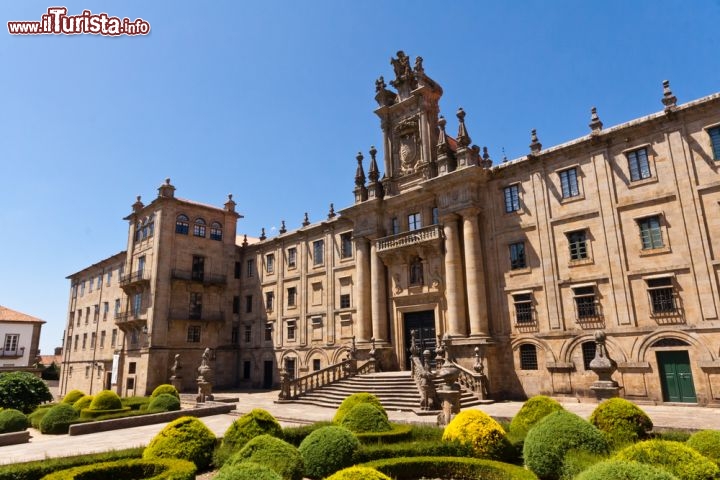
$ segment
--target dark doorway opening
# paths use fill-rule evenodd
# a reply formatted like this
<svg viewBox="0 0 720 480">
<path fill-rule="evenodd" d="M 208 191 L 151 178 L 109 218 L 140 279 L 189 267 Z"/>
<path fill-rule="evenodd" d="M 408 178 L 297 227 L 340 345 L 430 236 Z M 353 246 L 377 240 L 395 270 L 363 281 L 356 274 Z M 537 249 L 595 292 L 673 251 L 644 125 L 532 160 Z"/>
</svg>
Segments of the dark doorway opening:
<svg viewBox="0 0 720 480">
<path fill-rule="evenodd" d="M 271 360 L 267 361 L 267 359 L 264 363 L 263 387 L 263 388 L 268 389 L 272 388 L 273 382 L 273 378 L 274 362 Z"/>
<path fill-rule="evenodd" d="M 416 331 L 416 342 L 421 354 L 425 350 L 430 350 L 431 354 L 431 360 L 434 366 L 434 359 L 437 340 L 435 326 L 434 311 L 428 310 L 426 311 L 412 312 L 408 312 L 403 315 L 404 327 L 404 348 L 406 356 L 405 368 L 410 370 L 411 358 L 410 352 L 411 342 L 411 331 Z"/>
</svg>

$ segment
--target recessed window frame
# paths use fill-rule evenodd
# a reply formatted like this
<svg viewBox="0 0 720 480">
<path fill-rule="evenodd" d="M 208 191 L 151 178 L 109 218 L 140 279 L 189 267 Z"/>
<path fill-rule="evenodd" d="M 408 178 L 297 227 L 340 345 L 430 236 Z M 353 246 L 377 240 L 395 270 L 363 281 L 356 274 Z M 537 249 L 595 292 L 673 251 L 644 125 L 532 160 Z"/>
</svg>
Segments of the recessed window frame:
<svg viewBox="0 0 720 480">
<path fill-rule="evenodd" d="M 345 232 L 340 234 L 340 255 L 341 259 L 347 259 L 352 258 L 353 254 L 352 232 Z"/>
<path fill-rule="evenodd" d="M 206 235 L 207 225 L 204 219 L 199 217 L 194 220 L 193 227 L 193 236 L 201 238 L 205 238 Z"/>
<path fill-rule="evenodd" d="M 289 308 L 293 308 L 297 306 L 297 287 L 292 286 L 294 287 L 288 287 L 287 290 L 287 305 Z"/>
<path fill-rule="evenodd" d="M 414 212 L 409 214 L 408 215 L 408 231 L 418 230 L 422 228 L 422 217 L 420 212 Z"/>
<path fill-rule="evenodd" d="M 509 214 L 512 213 L 521 211 L 520 202 L 520 183 L 514 183 L 503 188 L 503 195 L 504 201 L 505 213 Z"/>
<path fill-rule="evenodd" d="M 210 239 L 217 241 L 222 241 L 223 237 L 223 228 L 221 223 L 216 221 L 212 221 L 210 228 Z"/>
<path fill-rule="evenodd" d="M 527 257 L 525 246 L 525 241 L 516 241 L 518 242 L 513 242 L 508 245 L 510 268 L 510 270 L 520 270 L 528 268 Z"/>
<path fill-rule="evenodd" d="M 568 243 L 568 253 L 570 262 L 584 262 L 591 259 L 590 253 L 588 229 L 584 228 L 567 232 L 565 233 Z"/>
<path fill-rule="evenodd" d="M 535 371 L 539 370 L 538 358 L 537 351 L 537 346 L 531 343 L 524 343 L 518 346 L 518 350 L 520 370 L 525 371 Z"/>
<path fill-rule="evenodd" d="M 652 160 L 650 147 L 649 143 L 644 145 L 636 146 L 631 149 L 623 151 L 623 153 L 627 161 L 628 169 L 628 179 L 630 183 L 635 183 L 654 178 Z"/>
<path fill-rule="evenodd" d="M 720 124 L 716 124 L 705 127 L 705 131 L 707 132 L 710 145 L 710 150 L 712 154 L 714 162 L 720 162 Z"/>
<path fill-rule="evenodd" d="M 293 319 L 294 320 L 286 320 L 286 340 L 293 343 L 297 338 L 297 320 Z"/>
<path fill-rule="evenodd" d="M 520 291 L 511 293 L 515 316 L 515 322 L 516 326 L 531 325 L 535 323 L 534 300 L 532 291 Z"/>
<path fill-rule="evenodd" d="M 265 257 L 265 261 L 266 273 L 269 274 L 274 274 L 275 266 L 275 254 L 273 253 L 268 253 Z"/>
<path fill-rule="evenodd" d="M 601 315 L 599 299 L 599 293 L 596 284 L 592 283 L 590 284 L 584 284 L 574 285 L 571 287 L 576 319 L 579 322 L 598 319 Z"/>
<path fill-rule="evenodd" d="M 581 351 L 583 362 L 583 366 L 585 371 L 591 371 L 590 363 L 594 358 L 596 354 L 597 344 L 593 341 L 586 341 L 581 344 Z"/>
<path fill-rule="evenodd" d="M 292 269 L 296 268 L 297 264 L 297 248 L 295 247 L 291 247 L 287 249 L 287 259 L 288 269 Z"/>
<path fill-rule="evenodd" d="M 350 308 L 351 308 L 351 297 L 349 293 L 345 294 L 340 294 L 339 301 L 339 308 L 343 309 Z"/>
<path fill-rule="evenodd" d="M 187 329 L 187 333 L 186 340 L 187 343 L 201 343 L 201 337 L 202 331 L 200 325 L 189 325 Z"/>
<path fill-rule="evenodd" d="M 313 266 L 320 266 L 324 264 L 325 244 L 324 239 L 319 239 L 314 241 L 313 241 L 312 245 L 313 249 Z"/>
<path fill-rule="evenodd" d="M 674 275 L 670 274 L 663 274 L 644 277 L 648 297 L 650 313 L 653 316 L 661 316 L 676 315 L 680 313 L 680 305 L 677 285 Z"/>
<path fill-rule="evenodd" d="M 663 233 L 664 225 L 664 218 L 662 214 L 656 214 L 658 213 L 636 218 L 635 221 L 638 227 L 642 251 L 650 251 L 663 249 L 667 248 Z"/>
<path fill-rule="evenodd" d="M 558 171 L 558 175 L 560 180 L 560 187 L 562 199 L 565 200 L 576 198 L 581 196 L 579 173 L 578 172 L 579 168 L 575 166 Z"/>
</svg>

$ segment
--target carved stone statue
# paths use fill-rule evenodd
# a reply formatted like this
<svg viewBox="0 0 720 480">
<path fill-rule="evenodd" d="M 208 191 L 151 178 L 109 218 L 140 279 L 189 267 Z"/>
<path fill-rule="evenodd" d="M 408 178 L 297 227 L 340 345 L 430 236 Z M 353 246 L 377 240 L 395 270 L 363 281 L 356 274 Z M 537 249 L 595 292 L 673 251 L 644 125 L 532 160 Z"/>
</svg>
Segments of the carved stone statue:
<svg viewBox="0 0 720 480">
<path fill-rule="evenodd" d="M 385 90 L 386 88 L 386 84 L 383 76 L 380 76 L 376 81 L 375 83 L 376 87 L 376 92 L 381 92 Z"/>
<path fill-rule="evenodd" d="M 412 73 L 410 65 L 410 58 L 401 50 L 397 52 L 397 59 L 391 57 L 391 63 L 393 67 L 396 78 L 396 82 L 401 81 L 409 77 Z"/>
<path fill-rule="evenodd" d="M 212 388 L 212 369 L 209 364 L 211 353 L 210 348 L 206 348 L 203 353 L 201 359 L 201 364 L 198 368 L 198 375 L 197 380 L 198 388 L 197 403 L 203 403 L 207 400 L 213 401 Z"/>
</svg>

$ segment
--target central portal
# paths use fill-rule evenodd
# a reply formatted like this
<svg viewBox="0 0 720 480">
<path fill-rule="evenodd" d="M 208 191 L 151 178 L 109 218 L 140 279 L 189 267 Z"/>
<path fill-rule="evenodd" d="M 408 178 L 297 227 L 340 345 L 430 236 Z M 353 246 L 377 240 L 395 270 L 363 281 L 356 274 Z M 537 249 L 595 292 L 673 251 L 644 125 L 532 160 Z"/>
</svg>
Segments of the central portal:
<svg viewBox="0 0 720 480">
<path fill-rule="evenodd" d="M 425 350 L 430 350 L 432 354 L 431 358 L 434 363 L 434 355 L 436 347 L 436 335 L 434 313 L 433 309 L 425 311 L 411 312 L 404 313 L 403 317 L 404 325 L 404 348 L 406 355 L 405 368 L 409 371 L 411 363 L 411 356 L 409 352 L 411 345 L 411 331 L 415 329 L 417 345 L 422 353 Z"/>
</svg>

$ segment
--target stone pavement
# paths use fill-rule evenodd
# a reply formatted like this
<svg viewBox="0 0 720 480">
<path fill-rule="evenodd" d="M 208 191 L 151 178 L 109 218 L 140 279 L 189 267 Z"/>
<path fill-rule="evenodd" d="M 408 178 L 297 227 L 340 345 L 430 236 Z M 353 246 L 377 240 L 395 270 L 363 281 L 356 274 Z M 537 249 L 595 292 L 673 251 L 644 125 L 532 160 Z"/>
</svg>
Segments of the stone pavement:
<svg viewBox="0 0 720 480">
<path fill-rule="evenodd" d="M 30 443 L 0 447 L 0 465 L 54 457 L 60 457 L 127 448 L 146 445 L 166 424 L 157 424 L 114 431 L 77 436 L 59 435 L 43 435 L 32 428 Z M 244 414 L 255 408 L 263 408 L 273 414 L 284 427 L 318 421 L 329 421 L 335 413 L 335 409 L 299 404 L 276 404 L 278 391 L 255 391 L 227 394 L 238 398 L 237 413 Z M 720 429 L 720 409 L 692 406 L 668 405 L 640 405 L 654 422 L 656 429 Z M 523 402 L 501 402 L 476 407 L 497 418 L 512 418 L 521 406 Z M 231 423 L 236 419 L 237 415 L 226 414 L 200 418 L 216 435 L 221 436 Z M 398 422 L 435 424 L 435 415 L 419 416 L 413 413 L 388 410 L 390 421 Z M 587 419 L 597 404 L 593 403 L 562 403 L 566 409 Z"/>
</svg>

